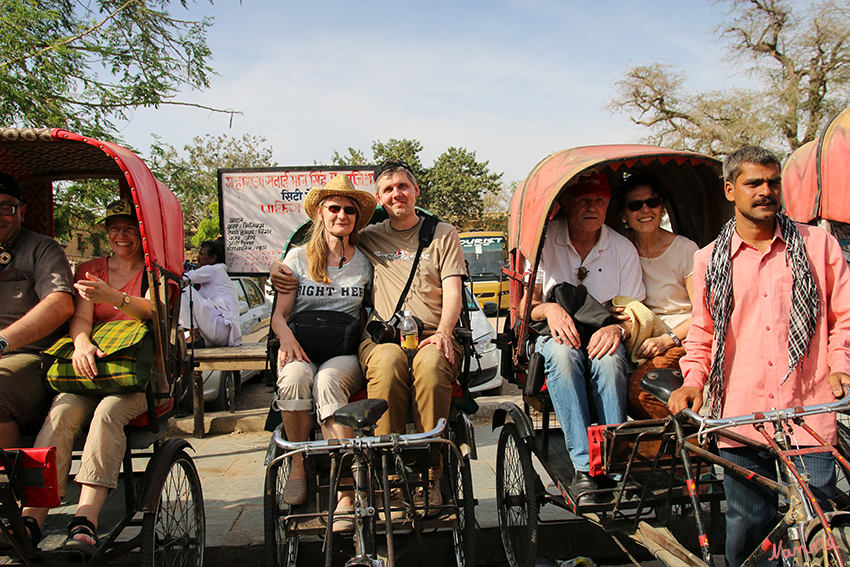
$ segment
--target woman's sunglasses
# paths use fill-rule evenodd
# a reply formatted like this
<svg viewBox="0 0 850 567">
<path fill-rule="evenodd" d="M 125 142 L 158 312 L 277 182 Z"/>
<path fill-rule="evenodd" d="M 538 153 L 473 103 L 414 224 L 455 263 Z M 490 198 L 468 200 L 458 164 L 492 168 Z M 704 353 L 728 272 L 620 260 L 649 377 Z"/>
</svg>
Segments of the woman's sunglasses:
<svg viewBox="0 0 850 567">
<path fill-rule="evenodd" d="M 327 205 L 325 208 L 333 214 L 338 214 L 342 209 L 346 214 L 351 216 L 356 215 L 357 209 L 353 206 L 347 206 L 343 207 L 338 205 Z"/>
<path fill-rule="evenodd" d="M 644 204 L 650 208 L 656 208 L 662 205 L 662 199 L 659 197 L 652 197 L 645 200 L 635 200 L 631 201 L 626 204 L 626 208 L 633 212 L 641 210 Z"/>
</svg>

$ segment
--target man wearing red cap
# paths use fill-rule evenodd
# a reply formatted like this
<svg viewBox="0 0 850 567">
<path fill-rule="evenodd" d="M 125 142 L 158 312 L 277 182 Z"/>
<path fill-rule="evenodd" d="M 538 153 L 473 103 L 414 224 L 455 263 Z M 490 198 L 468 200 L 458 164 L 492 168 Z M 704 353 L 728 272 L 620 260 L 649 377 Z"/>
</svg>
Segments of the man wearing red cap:
<svg viewBox="0 0 850 567">
<path fill-rule="evenodd" d="M 579 178 L 563 190 L 559 203 L 565 214 L 550 221 L 534 288 L 531 319 L 547 322 L 551 333 L 536 338 L 536 350 L 544 356 L 548 391 L 565 437 L 565 441 L 575 472 L 569 491 L 574 497 L 596 488 L 596 482 L 589 474 L 589 454 L 587 428 L 591 423 L 588 396 L 592 394 L 600 423 L 620 423 L 626 420 L 626 390 L 627 364 L 625 350 L 621 344 L 628 336 L 628 329 L 616 324 L 607 325 L 595 332 L 586 345 L 582 344 L 573 318 L 557 303 L 543 301 L 551 289 L 559 283 L 567 282 L 587 292 L 601 304 L 608 306 L 615 296 L 624 295 L 643 300 L 645 294 L 638 254 L 631 242 L 604 224 L 611 193 L 607 179 L 601 172 Z M 581 503 L 592 503 L 593 495 L 581 496 Z"/>
</svg>

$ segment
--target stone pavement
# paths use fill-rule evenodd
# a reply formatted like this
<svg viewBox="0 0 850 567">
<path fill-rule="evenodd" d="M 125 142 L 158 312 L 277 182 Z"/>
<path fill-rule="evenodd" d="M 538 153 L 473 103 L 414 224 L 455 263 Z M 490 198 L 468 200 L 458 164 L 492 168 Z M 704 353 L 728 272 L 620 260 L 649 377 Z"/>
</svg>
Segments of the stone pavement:
<svg viewBox="0 0 850 567">
<path fill-rule="evenodd" d="M 244 410 L 233 414 L 218 413 L 207 416 L 207 435 L 201 439 L 191 438 L 192 422 L 191 417 L 174 421 L 168 435 L 185 437 L 194 449 L 193 456 L 202 481 L 206 514 L 207 540 L 206 566 L 231 566 L 234 561 L 263 563 L 263 506 L 262 499 L 264 476 L 263 462 L 270 436 L 263 428 L 267 410 Z M 477 398 L 481 408 L 474 418 L 478 459 L 472 462 L 474 494 L 478 502 L 476 518 L 480 528 L 478 540 L 478 565 L 506 565 L 499 534 L 495 500 L 496 451 L 499 431 L 491 432 L 490 419 L 494 409 L 504 400 L 519 401 L 516 396 Z M 543 564 L 552 564 L 547 559 L 566 559 L 580 555 L 593 556 L 597 563 L 621 563 L 628 560 L 604 531 L 557 508 L 549 506 L 541 509 L 541 519 L 567 520 L 568 532 L 564 532 L 564 526 L 542 528 L 540 533 L 541 547 L 539 555 Z M 301 544 L 299 551 L 299 564 L 322 563 L 321 545 Z M 429 555 L 439 548 L 445 553 L 446 561 L 450 560 L 451 538 L 443 535 L 426 535 Z M 414 552 L 407 555 L 417 566 L 422 556 Z M 541 470 L 541 481 L 551 486 L 548 476 Z M 632 544 L 629 548 L 632 553 L 641 553 L 640 548 Z M 432 564 L 451 564 L 440 560 Z M 397 564 L 405 565 L 403 556 Z"/>
</svg>

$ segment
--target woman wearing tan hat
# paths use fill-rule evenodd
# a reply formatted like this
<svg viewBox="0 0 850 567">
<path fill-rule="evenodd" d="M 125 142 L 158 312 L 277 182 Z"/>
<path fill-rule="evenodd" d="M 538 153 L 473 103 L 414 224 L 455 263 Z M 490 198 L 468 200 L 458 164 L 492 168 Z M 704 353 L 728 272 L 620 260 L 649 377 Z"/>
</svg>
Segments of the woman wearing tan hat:
<svg viewBox="0 0 850 567">
<path fill-rule="evenodd" d="M 75 438 L 89 421 L 80 468 L 74 480 L 81 486 L 78 506 L 62 548 L 76 550 L 90 556 L 97 553 L 98 538 L 96 532 L 99 513 L 110 490 L 116 488 L 126 444 L 124 426 L 147 409 L 145 392 L 101 395 L 61 392 L 54 399 L 47 417 L 34 443 L 35 447 L 56 447 L 60 496 L 64 497 L 71 464 L 71 455 Z M 77 376 L 91 378 L 98 373 L 97 361 L 106 355 L 91 341 L 94 323 L 106 321 L 147 320 L 152 317 L 152 305 L 145 292 L 145 263 L 139 224 L 133 203 L 128 200 L 119 200 L 109 204 L 103 219 L 112 255 L 83 263 L 77 268 L 74 285 L 78 293 L 70 323 L 70 336 L 74 343 L 73 368 Z M 25 524 L 36 542 L 48 513 L 49 508 L 25 508 L 23 512 Z"/>
<path fill-rule="evenodd" d="M 356 246 L 359 230 L 370 220 L 377 203 L 369 192 L 356 190 L 347 175 L 338 175 L 322 188 L 312 187 L 305 200 L 305 210 L 313 221 L 307 245 L 289 250 L 283 261 L 298 280 L 297 294 L 279 294 L 271 325 L 281 344 L 277 363 L 278 371 L 276 408 L 280 410 L 287 438 L 292 442 L 306 441 L 315 419 L 320 422 L 324 439 L 351 437 L 351 431 L 334 422 L 333 411 L 348 403 L 348 396 L 366 385 L 356 354 L 336 356 L 320 363 L 310 359 L 288 324 L 290 318 L 300 312 L 317 310 L 343 312 L 358 318 L 362 301 L 373 276 L 372 264 Z M 302 504 L 306 497 L 306 475 L 301 455 L 294 455 L 289 478 L 283 492 L 283 500 L 292 506 Z M 350 494 L 342 492 L 335 515 L 334 530 L 344 530 L 352 524 L 351 513 L 353 509 Z"/>
<path fill-rule="evenodd" d="M 637 249 L 643 273 L 643 282 L 646 289 L 646 297 L 642 305 L 638 302 L 629 309 L 633 324 L 638 327 L 633 331 L 634 344 L 626 344 L 634 362 L 646 359 L 628 378 L 628 414 L 637 419 L 662 418 L 670 414 L 666 406 L 641 389 L 640 381 L 645 374 L 655 368 L 678 368 L 678 360 L 686 353 L 681 343 L 687 335 L 691 320 L 693 288 L 691 282 L 694 254 L 698 249 L 696 243 L 684 237 L 662 229 L 660 225 L 664 211 L 663 200 L 656 180 L 648 176 L 634 175 L 624 184 L 618 194 L 618 202 L 623 222 L 628 227 L 626 233 Z M 615 303 L 630 303 L 622 300 Z"/>
</svg>

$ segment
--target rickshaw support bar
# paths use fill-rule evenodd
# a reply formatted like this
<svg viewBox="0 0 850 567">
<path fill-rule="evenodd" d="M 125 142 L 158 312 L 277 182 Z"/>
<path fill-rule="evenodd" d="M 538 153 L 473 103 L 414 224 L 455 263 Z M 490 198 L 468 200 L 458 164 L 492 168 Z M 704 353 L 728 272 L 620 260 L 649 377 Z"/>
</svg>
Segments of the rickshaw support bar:
<svg viewBox="0 0 850 567">
<path fill-rule="evenodd" d="M 784 485 L 753 472 L 704 449 L 695 445 L 689 445 L 688 450 L 696 454 L 711 463 L 719 465 L 726 470 L 730 470 L 749 480 L 751 480 L 787 498 L 788 496 L 788 490 Z"/>
<path fill-rule="evenodd" d="M 706 563 L 683 547 L 667 528 L 655 528 L 643 520 L 639 525 L 637 530 L 631 537 L 641 544 L 659 560 L 669 567 L 709 567 Z"/>
</svg>

